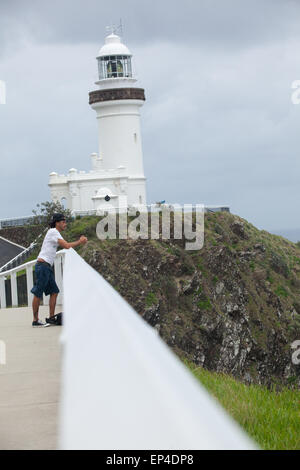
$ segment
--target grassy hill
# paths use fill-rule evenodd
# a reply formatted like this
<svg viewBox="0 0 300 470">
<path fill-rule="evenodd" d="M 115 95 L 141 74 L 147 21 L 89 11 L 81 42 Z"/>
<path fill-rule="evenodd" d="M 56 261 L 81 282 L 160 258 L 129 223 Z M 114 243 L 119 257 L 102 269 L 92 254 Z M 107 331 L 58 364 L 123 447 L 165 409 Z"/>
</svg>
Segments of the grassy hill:
<svg viewBox="0 0 300 470">
<path fill-rule="evenodd" d="M 79 250 L 84 259 L 105 277 L 148 323 L 157 328 L 161 336 L 178 355 L 210 370 L 231 374 L 247 383 L 270 385 L 291 384 L 300 385 L 300 370 L 291 362 L 291 343 L 300 337 L 300 247 L 282 237 L 259 230 L 245 220 L 233 214 L 224 212 L 205 214 L 205 246 L 199 251 L 185 251 L 185 240 L 98 240 L 95 231 L 96 224 L 99 219 L 91 217 L 74 221 L 65 237 L 73 239 L 84 233 L 89 237 L 89 243 Z"/>
<path fill-rule="evenodd" d="M 270 390 L 263 386 L 255 385 L 246 385 L 228 375 L 214 372 L 210 372 L 201 367 L 198 367 L 191 363 L 186 363 L 195 376 L 214 397 L 241 426 L 261 449 L 268 450 L 300 450 L 300 421 L 299 404 L 300 392 L 286 388 L 279 392 L 275 390 Z"/>
<path fill-rule="evenodd" d="M 72 221 L 64 235 L 67 240 L 73 240 L 86 233 L 90 241 L 78 250 L 85 260 L 105 277 L 147 322 L 157 329 L 160 335 L 179 356 L 209 370 L 229 374 L 248 384 L 300 386 L 300 367 L 292 363 L 291 343 L 300 338 L 300 247 L 282 237 L 259 230 L 242 218 L 226 212 L 205 214 L 205 238 L 204 247 L 197 251 L 184 250 L 185 240 L 99 240 L 96 235 L 96 226 L 100 217 L 86 217 Z"/>
</svg>

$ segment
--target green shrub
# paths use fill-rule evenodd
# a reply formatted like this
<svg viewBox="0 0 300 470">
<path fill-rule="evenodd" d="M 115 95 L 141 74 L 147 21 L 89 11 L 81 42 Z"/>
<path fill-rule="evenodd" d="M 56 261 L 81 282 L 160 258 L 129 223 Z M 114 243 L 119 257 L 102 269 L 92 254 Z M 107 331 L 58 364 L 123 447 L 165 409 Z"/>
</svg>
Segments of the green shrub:
<svg viewBox="0 0 300 470">
<path fill-rule="evenodd" d="M 158 302 L 158 300 L 156 296 L 153 292 L 149 292 L 146 297 L 146 306 L 149 307 Z"/>
<path fill-rule="evenodd" d="M 213 307 L 212 306 L 209 300 L 209 299 L 204 299 L 206 300 L 201 300 L 197 302 L 197 307 L 202 310 L 209 310 Z"/>
<path fill-rule="evenodd" d="M 277 287 L 275 291 L 276 295 L 284 297 L 288 297 L 288 293 L 286 289 L 281 285 Z"/>
</svg>

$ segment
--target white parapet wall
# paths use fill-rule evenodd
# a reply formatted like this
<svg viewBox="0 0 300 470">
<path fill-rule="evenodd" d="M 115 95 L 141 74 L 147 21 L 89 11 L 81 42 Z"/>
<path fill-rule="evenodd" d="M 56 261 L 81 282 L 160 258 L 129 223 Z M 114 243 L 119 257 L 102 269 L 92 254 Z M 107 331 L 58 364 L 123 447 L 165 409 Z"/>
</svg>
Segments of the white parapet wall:
<svg viewBox="0 0 300 470">
<path fill-rule="evenodd" d="M 255 445 L 243 431 L 209 394 L 162 340 L 155 329 L 148 325 L 104 278 L 92 268 L 73 250 L 67 250 L 64 271 L 64 302 L 63 363 L 60 426 L 60 448 L 69 450 L 84 449 L 128 450 L 133 449 L 155 450 L 168 449 L 172 450 L 203 449 L 255 449 Z"/>
</svg>

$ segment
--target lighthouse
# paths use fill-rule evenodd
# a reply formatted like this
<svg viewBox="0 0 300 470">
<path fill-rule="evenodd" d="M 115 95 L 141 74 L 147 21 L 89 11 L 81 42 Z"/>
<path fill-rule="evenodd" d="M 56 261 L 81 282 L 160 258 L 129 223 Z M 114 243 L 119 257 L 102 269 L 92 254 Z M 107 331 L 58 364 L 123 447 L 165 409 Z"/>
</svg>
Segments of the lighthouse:
<svg viewBox="0 0 300 470">
<path fill-rule="evenodd" d="M 128 48 L 121 42 L 120 37 L 111 33 L 105 40 L 105 44 L 100 50 L 97 58 L 99 79 L 96 83 L 99 89 L 89 94 L 91 107 L 96 111 L 97 115 L 99 139 L 99 156 L 103 161 L 103 168 L 117 168 L 123 164 L 128 171 L 131 178 L 144 178 L 140 120 L 140 109 L 145 100 L 144 89 L 135 87 L 137 80 L 133 77 L 132 68 L 132 56 Z"/>
<path fill-rule="evenodd" d="M 147 204 L 146 199 L 146 179 L 144 174 L 140 117 L 140 110 L 145 101 L 145 93 L 143 88 L 139 88 L 136 84 L 137 80 L 133 72 L 131 52 L 118 35 L 113 32 L 105 38 L 105 44 L 101 47 L 97 56 L 98 76 L 96 83 L 98 89 L 89 93 L 89 104 L 96 113 L 99 144 L 98 153 L 91 153 L 91 162 L 92 168 L 90 172 L 80 171 L 74 168 L 70 169 L 67 175 L 59 175 L 55 172 L 51 173 L 49 184 L 51 192 L 52 200 L 62 202 L 75 213 L 104 210 L 110 205 L 117 208 Z"/>
</svg>

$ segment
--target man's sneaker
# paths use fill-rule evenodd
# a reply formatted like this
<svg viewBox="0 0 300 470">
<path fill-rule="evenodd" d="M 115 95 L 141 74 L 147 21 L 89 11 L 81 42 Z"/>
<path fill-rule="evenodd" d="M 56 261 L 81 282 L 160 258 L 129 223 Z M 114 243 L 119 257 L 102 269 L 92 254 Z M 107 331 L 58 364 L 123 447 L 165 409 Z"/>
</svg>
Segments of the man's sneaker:
<svg viewBox="0 0 300 470">
<path fill-rule="evenodd" d="M 36 320 L 38 321 L 33 321 L 32 324 L 33 327 L 45 327 L 49 326 L 49 324 L 41 321 L 42 320 Z"/>
<path fill-rule="evenodd" d="M 48 326 L 49 325 L 57 325 L 57 321 L 56 316 L 51 317 L 45 319 L 45 320 Z"/>
<path fill-rule="evenodd" d="M 63 313 L 61 312 L 50 317 L 45 319 L 46 322 L 51 325 L 61 326 L 63 323 Z"/>
</svg>

